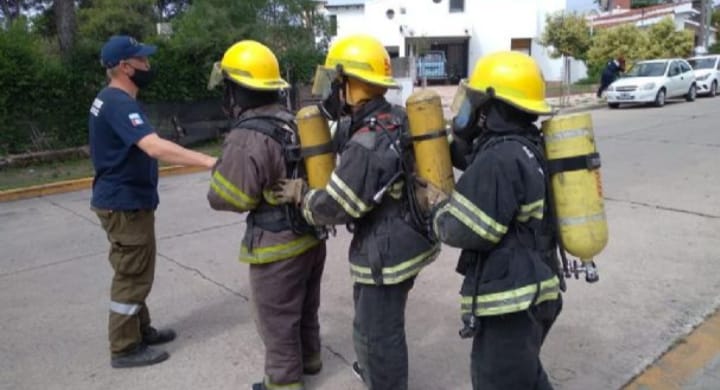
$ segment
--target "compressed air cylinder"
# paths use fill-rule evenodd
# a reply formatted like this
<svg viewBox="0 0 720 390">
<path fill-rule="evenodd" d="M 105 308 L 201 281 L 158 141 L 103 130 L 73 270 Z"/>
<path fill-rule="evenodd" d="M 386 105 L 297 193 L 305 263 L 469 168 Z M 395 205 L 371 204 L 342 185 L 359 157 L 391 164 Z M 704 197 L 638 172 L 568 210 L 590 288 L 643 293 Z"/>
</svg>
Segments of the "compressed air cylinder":
<svg viewBox="0 0 720 390">
<path fill-rule="evenodd" d="M 335 167 L 335 154 L 330 147 L 331 141 L 331 136 L 327 120 L 321 114 L 317 106 L 313 105 L 302 108 L 296 115 L 298 130 L 298 134 L 301 146 L 304 151 L 311 151 L 307 148 L 321 148 L 304 157 L 304 161 L 308 179 L 308 186 L 313 189 L 324 188 L 327 184 L 331 174 Z M 322 149 L 326 150 L 323 152 L 317 152 Z M 327 145 L 326 149 L 321 147 Z"/>
<path fill-rule="evenodd" d="M 411 135 L 413 139 L 414 154 L 416 162 L 416 168 L 418 175 L 446 193 L 450 193 L 454 187 L 453 169 L 450 154 L 450 150 L 446 134 L 444 130 L 445 124 L 440 96 L 436 92 L 425 89 L 414 92 L 406 101 L 406 107 Z"/>
<path fill-rule="evenodd" d="M 608 240 L 608 228 L 605 214 L 601 179 L 591 117 L 589 113 L 557 116 L 542 123 L 547 158 L 550 165 L 554 161 L 562 160 L 567 161 L 574 159 L 574 164 L 566 164 L 562 171 L 553 173 L 551 177 L 551 183 L 561 241 L 566 251 L 579 258 L 584 263 L 590 263 L 593 257 L 602 251 Z M 578 168 L 576 164 L 588 155 L 588 161 L 597 160 L 597 164 L 587 164 L 590 168 Z"/>
</svg>

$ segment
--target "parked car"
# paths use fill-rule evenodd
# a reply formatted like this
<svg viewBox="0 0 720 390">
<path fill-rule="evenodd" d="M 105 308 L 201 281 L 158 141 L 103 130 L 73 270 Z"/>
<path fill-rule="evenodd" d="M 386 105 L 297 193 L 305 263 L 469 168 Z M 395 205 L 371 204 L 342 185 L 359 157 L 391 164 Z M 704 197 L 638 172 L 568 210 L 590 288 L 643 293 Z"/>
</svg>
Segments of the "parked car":
<svg viewBox="0 0 720 390">
<path fill-rule="evenodd" d="M 664 59 L 641 61 L 635 63 L 624 75 L 609 86 L 607 92 L 607 100 L 609 108 L 617 108 L 624 103 L 651 103 L 658 107 L 664 106 L 667 98 L 684 97 L 688 101 L 694 101 L 697 95 L 697 89 L 694 72 L 689 63 L 683 59 L 674 58 L 672 59 Z"/>
<path fill-rule="evenodd" d="M 448 79 L 446 55 L 444 51 L 437 51 L 433 50 L 428 52 L 417 60 L 417 74 L 418 82 L 421 82 L 424 76 L 429 81 L 444 81 Z"/>
<path fill-rule="evenodd" d="M 697 91 L 698 95 L 706 95 L 713 97 L 717 95 L 718 90 L 718 86 L 720 83 L 720 55 L 709 55 L 707 56 L 699 56 L 688 59 L 688 61 L 693 68 L 696 77 Z"/>
</svg>

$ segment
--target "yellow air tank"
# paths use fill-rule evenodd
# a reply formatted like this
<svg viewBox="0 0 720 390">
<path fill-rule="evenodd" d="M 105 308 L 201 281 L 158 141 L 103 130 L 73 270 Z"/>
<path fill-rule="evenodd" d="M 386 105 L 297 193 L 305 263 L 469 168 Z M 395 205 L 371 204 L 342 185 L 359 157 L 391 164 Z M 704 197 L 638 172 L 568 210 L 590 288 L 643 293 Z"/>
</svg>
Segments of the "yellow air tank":
<svg viewBox="0 0 720 390">
<path fill-rule="evenodd" d="M 331 136 L 328 124 L 326 120 L 321 114 L 317 106 L 313 105 L 302 108 L 296 115 L 298 130 L 298 134 L 308 179 L 308 186 L 313 189 L 322 188 L 326 186 L 335 167 L 335 154 L 332 149 Z"/>
<path fill-rule="evenodd" d="M 551 183 L 562 244 L 567 252 L 579 258 L 583 264 L 591 264 L 593 257 L 602 251 L 608 240 L 608 230 L 605 213 L 600 172 L 600 161 L 596 149 L 591 117 L 589 113 L 557 116 L 542 123 L 542 129 L 544 134 L 546 154 L 551 175 Z"/>
<path fill-rule="evenodd" d="M 446 193 L 450 193 L 454 187 L 453 169 L 450 154 L 450 150 L 445 130 L 445 124 L 440 96 L 436 92 L 425 89 L 413 93 L 406 101 L 406 107 L 409 123 L 409 129 L 412 137 L 417 174 Z"/>
</svg>

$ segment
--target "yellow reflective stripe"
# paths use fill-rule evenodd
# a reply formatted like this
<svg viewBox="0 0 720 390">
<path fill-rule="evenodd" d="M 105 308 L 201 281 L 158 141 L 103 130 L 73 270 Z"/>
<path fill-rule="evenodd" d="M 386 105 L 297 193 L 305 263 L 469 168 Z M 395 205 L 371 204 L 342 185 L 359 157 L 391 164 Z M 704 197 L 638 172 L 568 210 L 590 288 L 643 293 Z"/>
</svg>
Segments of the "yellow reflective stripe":
<svg viewBox="0 0 720 390">
<path fill-rule="evenodd" d="M 382 271 L 383 275 L 383 284 L 397 284 L 416 275 L 427 265 L 435 260 L 440 251 L 440 245 L 435 245 L 430 249 L 406 261 L 391 267 L 383 267 Z M 369 284 L 375 284 L 372 275 L 372 270 L 368 267 L 350 264 L 351 276 L 356 283 Z"/>
<path fill-rule="evenodd" d="M 242 262 L 254 264 L 265 264 L 297 256 L 318 244 L 320 241 L 309 234 L 288 242 L 281 244 L 253 248 L 250 253 L 245 245 L 241 245 L 239 260 Z"/>
<path fill-rule="evenodd" d="M 527 310 L 533 301 L 537 292 L 537 284 L 534 283 L 517 289 L 496 293 L 481 295 L 476 296 L 476 305 L 475 316 L 491 316 L 512 313 Z M 538 304 L 545 301 L 557 299 L 559 296 L 559 280 L 556 275 L 540 283 L 540 292 L 535 303 Z M 468 314 L 472 308 L 473 296 L 463 296 L 461 299 L 461 311 Z"/>
<path fill-rule="evenodd" d="M 483 238 L 493 243 L 497 243 L 502 239 L 499 237 L 482 228 L 481 226 L 477 224 L 470 218 L 460 210 L 455 207 L 454 208 L 452 204 L 448 204 L 447 211 L 465 225 L 478 235 Z"/>
<path fill-rule="evenodd" d="M 270 189 L 264 189 L 263 192 L 263 197 L 265 201 L 269 204 L 273 206 L 275 206 L 279 205 L 279 202 L 275 197 Z"/>
<path fill-rule="evenodd" d="M 315 189 L 311 189 L 306 195 L 303 201 L 301 209 L 302 214 L 305 220 L 311 225 L 316 225 L 312 214 L 312 211 L 309 207 L 312 201 L 312 198 L 319 192 Z"/>
<path fill-rule="evenodd" d="M 210 186 L 221 198 L 239 209 L 246 210 L 254 208 L 259 202 L 259 200 L 254 199 L 229 182 L 228 180 L 221 175 L 219 171 L 215 171 L 212 176 Z"/>
<path fill-rule="evenodd" d="M 504 235 L 507 232 L 508 228 L 496 221 L 485 213 L 464 196 L 457 191 L 453 191 L 450 198 L 451 203 L 457 202 L 469 211 L 484 224 L 488 226 L 483 228 L 495 235 L 500 236 Z"/>
<path fill-rule="evenodd" d="M 404 183 L 403 181 L 399 181 L 390 186 L 388 193 L 392 198 L 397 200 L 401 199 L 403 193 Z"/>
<path fill-rule="evenodd" d="M 343 194 L 350 202 L 354 204 L 356 210 L 361 214 L 368 212 L 371 208 L 357 196 L 353 190 L 334 172 L 331 175 L 330 181 L 334 183 Z"/>
<path fill-rule="evenodd" d="M 328 183 L 326 188 L 326 192 L 341 206 L 346 213 L 354 218 L 358 218 L 361 216 L 359 212 L 354 209 L 351 205 L 336 192 L 332 185 L 332 183 Z"/>
<path fill-rule="evenodd" d="M 264 387 L 269 390 L 302 390 L 305 388 L 301 382 L 295 382 L 287 384 L 273 384 L 267 376 L 263 380 Z"/>
<path fill-rule="evenodd" d="M 517 220 L 521 222 L 525 222 L 534 217 L 537 219 L 542 220 L 544 213 L 544 198 L 539 200 L 525 205 L 521 205 L 520 212 L 517 217 Z"/>
</svg>

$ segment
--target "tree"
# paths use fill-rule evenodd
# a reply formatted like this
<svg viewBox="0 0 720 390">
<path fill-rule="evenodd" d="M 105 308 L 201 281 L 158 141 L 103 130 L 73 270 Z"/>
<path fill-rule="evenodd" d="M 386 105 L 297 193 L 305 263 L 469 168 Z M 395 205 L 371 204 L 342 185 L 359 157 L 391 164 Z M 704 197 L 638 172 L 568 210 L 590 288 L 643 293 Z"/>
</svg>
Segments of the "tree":
<svg viewBox="0 0 720 390">
<path fill-rule="evenodd" d="M 553 58 L 564 58 L 564 70 L 563 83 L 565 87 L 561 99 L 561 104 L 564 103 L 566 91 L 569 93 L 569 85 L 571 80 L 570 59 L 573 58 L 585 61 L 591 41 L 590 29 L 584 16 L 576 13 L 555 13 L 557 14 L 547 16 L 546 21 L 545 28 L 540 39 L 540 44 L 551 49 L 549 55 Z"/>
<path fill-rule="evenodd" d="M 664 19 L 660 22 L 652 25 L 646 31 L 648 38 L 647 43 L 648 45 L 643 54 L 648 58 L 675 57 L 684 57 L 688 56 L 692 53 L 694 40 L 693 33 L 687 30 L 676 31 L 675 23 L 670 17 Z"/>
<path fill-rule="evenodd" d="M 637 60 L 645 58 L 645 51 L 648 45 L 648 38 L 646 34 L 636 26 L 632 24 L 628 24 L 600 30 L 592 37 L 592 43 L 587 56 L 588 71 L 589 77 L 598 77 L 604 66 L 610 59 L 622 56 L 630 63 Z"/>
<path fill-rule="evenodd" d="M 546 24 L 540 40 L 540 44 L 551 48 L 550 54 L 551 58 L 570 57 L 580 60 L 586 60 L 587 51 L 590 47 L 591 41 L 590 29 L 584 16 L 576 13 L 558 13 L 546 16 Z"/>
<path fill-rule="evenodd" d="M 74 0 L 55 0 L 54 2 L 53 9 L 55 17 L 55 25 L 57 29 L 58 42 L 61 53 L 65 56 L 69 56 L 73 48 L 77 28 L 76 19 L 76 12 Z"/>
<path fill-rule="evenodd" d="M 105 42 L 111 35 L 122 34 L 130 35 L 140 40 L 155 35 L 155 24 L 157 20 L 154 0 L 125 0 L 121 2 L 113 0 L 91 0 L 89 4 L 78 11 L 78 30 L 79 38 L 87 42 L 100 43 Z"/>
</svg>

